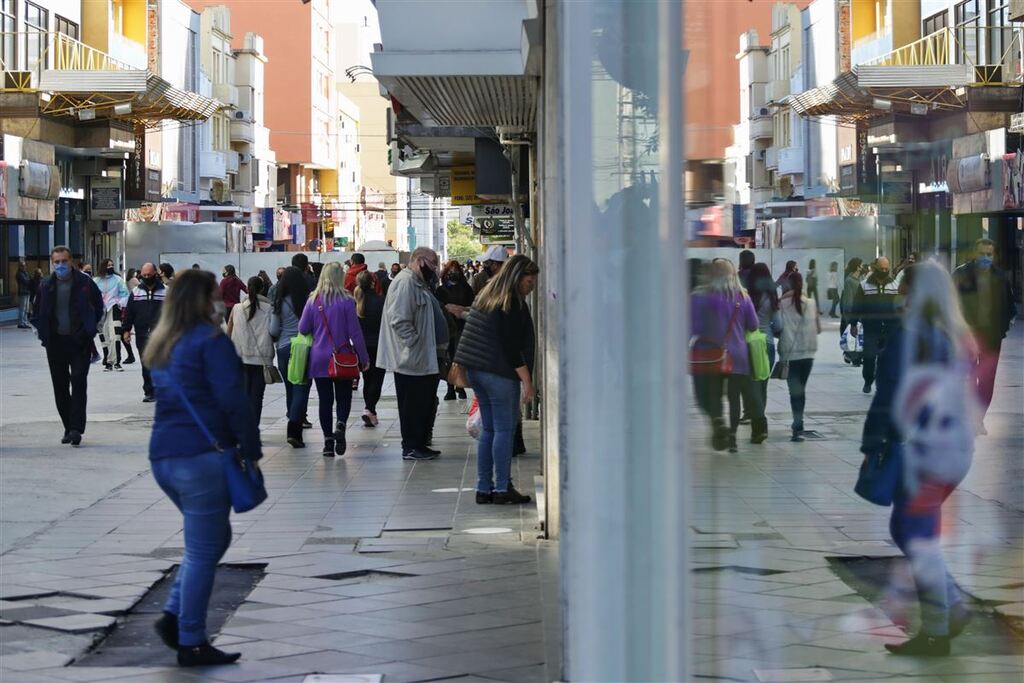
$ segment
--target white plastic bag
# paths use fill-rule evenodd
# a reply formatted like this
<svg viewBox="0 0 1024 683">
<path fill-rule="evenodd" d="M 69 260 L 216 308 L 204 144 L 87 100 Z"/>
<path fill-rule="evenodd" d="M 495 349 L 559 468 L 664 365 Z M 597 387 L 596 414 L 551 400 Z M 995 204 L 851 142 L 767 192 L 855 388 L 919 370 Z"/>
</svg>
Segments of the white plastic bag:
<svg viewBox="0 0 1024 683">
<path fill-rule="evenodd" d="M 971 372 L 966 361 L 955 357 L 930 359 L 925 362 L 915 361 L 910 352 L 917 346 L 918 336 L 914 328 L 908 326 L 903 343 L 903 373 L 893 401 L 893 418 L 904 439 L 904 465 L 905 485 L 909 493 L 914 494 L 922 480 L 955 487 L 967 474 L 972 462 L 975 436 L 974 425 L 980 414 L 980 406 L 970 387 Z"/>
<path fill-rule="evenodd" d="M 480 413 L 478 400 L 475 395 L 466 422 L 466 430 L 471 437 L 479 440 L 482 429 L 482 419 Z"/>
</svg>

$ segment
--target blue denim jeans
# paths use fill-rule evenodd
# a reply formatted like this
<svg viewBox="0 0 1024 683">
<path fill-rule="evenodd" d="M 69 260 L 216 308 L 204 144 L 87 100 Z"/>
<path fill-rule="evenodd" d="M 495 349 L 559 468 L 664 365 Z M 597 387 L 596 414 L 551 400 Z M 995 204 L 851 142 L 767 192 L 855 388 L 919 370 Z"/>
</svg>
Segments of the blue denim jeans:
<svg viewBox="0 0 1024 683">
<path fill-rule="evenodd" d="M 311 384 L 293 384 L 287 380 L 290 355 L 290 345 L 286 345 L 277 349 L 277 357 L 278 367 L 284 379 L 286 394 L 286 415 L 289 421 L 296 422 L 302 421 L 306 417 Z"/>
<path fill-rule="evenodd" d="M 477 491 L 482 493 L 507 492 L 510 484 L 514 435 L 519 418 L 520 382 L 488 372 L 470 369 L 468 373 L 470 384 L 478 401 L 482 424 L 482 430 L 478 444 L 477 457 L 478 482 Z"/>
<path fill-rule="evenodd" d="M 229 520 L 230 502 L 223 462 L 224 455 L 215 451 L 196 456 L 155 460 L 151 462 L 152 471 L 159 486 L 183 514 L 184 522 L 185 551 L 164 610 L 178 616 L 179 642 L 182 646 L 194 646 L 207 642 L 206 614 L 213 586 L 216 566 L 230 545 L 232 532 Z"/>
</svg>

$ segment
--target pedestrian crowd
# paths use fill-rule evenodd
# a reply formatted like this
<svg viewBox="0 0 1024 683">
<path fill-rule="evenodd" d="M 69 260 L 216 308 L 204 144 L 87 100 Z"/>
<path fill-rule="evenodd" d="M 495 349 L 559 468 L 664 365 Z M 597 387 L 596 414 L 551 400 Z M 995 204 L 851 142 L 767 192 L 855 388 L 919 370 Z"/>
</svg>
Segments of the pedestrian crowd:
<svg viewBox="0 0 1024 683">
<path fill-rule="evenodd" d="M 890 531 L 894 542 L 907 558 L 922 610 L 920 630 L 905 642 L 885 645 L 893 655 L 948 656 L 951 641 L 964 631 L 972 615 L 942 556 L 940 542 L 941 507 L 969 471 L 976 437 L 987 433 L 983 417 L 991 404 L 1001 346 L 1017 313 L 1009 277 L 995 265 L 995 244 L 989 239 L 977 240 L 972 258 L 951 273 L 936 261 L 910 255 L 893 271 L 890 260 L 882 255 L 869 263 L 851 257 L 841 279 L 838 262 L 830 263 L 826 276 L 827 315 L 818 298 L 818 271 L 813 258 L 804 274 L 796 261 L 789 260 L 778 277 L 748 249 L 739 253 L 738 270 L 731 260 L 692 261 L 690 366 L 696 403 L 709 420 L 711 448 L 738 453 L 737 427 L 749 421 L 752 444 L 763 444 L 769 438 L 765 408 L 770 377 L 786 380 L 791 411 L 790 441 L 804 442 L 806 393 L 818 348 L 822 315 L 839 319 L 840 350 L 845 364 L 860 367 L 864 394 L 873 394 L 866 416 L 860 450 L 865 455 L 854 489 L 864 500 L 891 508 Z"/>
<path fill-rule="evenodd" d="M 245 511 L 260 501 L 261 420 L 268 384 L 284 384 L 287 444 L 304 449 L 311 389 L 315 387 L 324 458 L 345 456 L 353 400 L 363 400 L 358 424 L 374 430 L 386 373 L 394 375 L 403 460 L 426 463 L 442 455 L 432 439 L 440 402 L 473 397 L 479 416 L 476 504 L 525 504 L 532 500 L 514 488 L 512 458 L 523 451 L 520 407 L 538 396 L 533 383 L 536 336 L 529 300 L 541 271 L 531 259 L 493 246 L 478 263 L 442 262 L 431 248 L 416 248 L 405 265 L 370 264 L 357 252 L 348 263 L 312 263 L 300 252 L 271 276 L 263 270 L 243 282 L 233 265 L 225 265 L 219 279 L 197 266 L 177 273 L 169 264 L 147 263 L 120 276 L 111 259 L 75 267 L 70 250 L 59 246 L 52 251 L 50 276 L 18 263 L 19 327 L 33 326 L 45 350 L 65 444 L 80 446 L 86 430 L 88 370 L 97 361 L 110 373 L 140 360 L 144 402 L 156 404 L 149 452 L 154 478 L 185 519 L 185 554 L 156 630 L 184 666 L 233 662 L 239 657 L 211 646 L 204 623 L 216 566 L 231 542 L 230 511 Z M 887 646 L 894 654 L 943 655 L 971 617 L 944 563 L 938 543 L 942 504 L 968 472 L 975 434 L 984 434 L 1001 345 L 1017 312 L 1008 278 L 994 263 L 994 243 L 977 241 L 973 258 L 950 274 L 940 264 L 911 256 L 893 271 L 887 257 L 829 265 L 822 284 L 816 262 L 788 261 L 778 277 L 750 251 L 739 252 L 738 267 L 728 258 L 692 263 L 690 367 L 697 406 L 709 418 L 711 448 L 738 454 L 740 425 L 750 424 L 750 443 L 763 446 L 770 438 L 766 406 L 772 378 L 786 381 L 791 413 L 789 440 L 800 444 L 806 437 L 807 394 L 825 318 L 837 319 L 843 362 L 860 368 L 864 393 L 874 393 L 863 431 L 861 471 L 856 491 L 869 501 L 892 507 L 892 538 L 909 560 L 921 600 L 922 630 L 905 643 Z"/>
<path fill-rule="evenodd" d="M 240 656 L 211 646 L 204 624 L 216 567 L 231 542 L 230 512 L 248 510 L 260 500 L 261 419 L 268 384 L 284 384 L 287 444 L 304 449 L 310 389 L 315 386 L 324 457 L 344 456 L 353 401 L 361 388 L 363 429 L 379 427 L 378 408 L 387 372 L 394 375 L 403 461 L 431 461 L 442 455 L 432 441 L 440 400 L 468 399 L 472 388 L 481 423 L 476 498 L 477 504 L 525 504 L 532 499 L 513 488 L 512 457 L 523 452 L 520 405 L 536 397 L 533 381 L 535 334 L 528 301 L 540 270 L 529 258 L 492 247 L 482 263 L 449 261 L 442 267 L 433 249 L 416 248 L 405 265 L 380 263 L 372 271 L 361 253 L 353 254 L 348 263 L 313 264 L 300 252 L 271 276 L 262 270 L 244 282 L 233 265 L 224 265 L 219 279 L 197 265 L 176 274 L 172 265 L 148 263 L 119 275 L 113 260 L 75 266 L 69 248 L 57 246 L 51 253 L 51 274 L 29 273 L 24 260 L 18 264 L 19 328 L 34 327 L 46 353 L 65 444 L 80 446 L 86 429 L 87 378 L 90 365 L 101 360 L 105 371 L 119 372 L 138 358 L 142 369 L 144 403 L 156 403 L 149 452 L 154 479 L 183 515 L 186 550 L 156 630 L 165 644 L 177 650 L 181 666 L 231 663 Z M 440 382 L 448 389 L 439 399 Z"/>
</svg>

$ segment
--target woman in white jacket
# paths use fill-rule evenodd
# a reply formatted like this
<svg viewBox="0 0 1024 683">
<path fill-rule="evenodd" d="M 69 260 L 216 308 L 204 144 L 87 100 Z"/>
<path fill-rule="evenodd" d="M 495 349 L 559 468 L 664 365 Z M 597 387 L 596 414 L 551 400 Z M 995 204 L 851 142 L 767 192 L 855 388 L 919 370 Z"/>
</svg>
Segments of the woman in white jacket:
<svg viewBox="0 0 1024 683">
<path fill-rule="evenodd" d="M 275 353 L 274 343 L 270 333 L 270 326 L 272 314 L 272 305 L 264 295 L 265 285 L 259 277 L 251 277 L 247 283 L 248 297 L 246 301 L 233 307 L 228 324 L 228 333 L 243 364 L 245 387 L 258 425 L 260 421 L 265 388 L 264 368 L 273 364 Z"/>
<path fill-rule="evenodd" d="M 804 428 L 803 420 L 806 395 L 806 387 L 817 348 L 817 336 L 821 331 L 819 314 L 816 303 L 803 293 L 803 276 L 798 273 L 792 273 L 789 278 L 790 289 L 780 299 L 780 313 L 782 320 L 782 332 L 779 344 L 780 360 L 789 364 L 787 380 L 793 417 L 791 440 L 795 442 L 805 441 L 802 435 Z"/>
</svg>

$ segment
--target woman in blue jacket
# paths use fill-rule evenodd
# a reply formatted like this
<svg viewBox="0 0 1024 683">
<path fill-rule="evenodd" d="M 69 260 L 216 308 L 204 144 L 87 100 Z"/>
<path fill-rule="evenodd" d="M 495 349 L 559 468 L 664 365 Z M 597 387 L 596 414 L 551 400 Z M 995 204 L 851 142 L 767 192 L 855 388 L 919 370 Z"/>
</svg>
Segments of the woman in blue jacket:
<svg viewBox="0 0 1024 683">
<path fill-rule="evenodd" d="M 970 415 L 974 399 L 961 372 L 978 353 L 960 308 L 950 275 L 939 264 L 930 261 L 907 268 L 899 290 L 907 297 L 901 324 L 893 330 L 879 358 L 876 390 L 863 430 L 861 450 L 867 458 L 898 457 L 900 471 L 893 498 L 890 525 L 891 537 L 906 557 L 917 588 L 921 610 L 921 631 L 904 643 L 884 645 L 892 654 L 912 656 L 948 656 L 951 640 L 961 633 L 972 616 L 962 601 L 961 591 L 948 571 L 941 552 L 941 507 L 970 468 L 974 436 Z"/>
<path fill-rule="evenodd" d="M 143 362 L 152 369 L 157 402 L 150 446 L 151 469 L 158 484 L 184 516 L 185 552 L 162 615 L 154 625 L 164 643 L 177 650 L 179 666 L 224 664 L 236 661 L 241 654 L 224 652 L 210 645 L 205 628 L 206 613 L 213 585 L 216 567 L 232 540 L 229 514 L 231 505 L 221 449 L 236 449 L 241 456 L 254 462 L 262 457 L 257 424 L 245 393 L 242 366 L 231 341 L 214 321 L 215 304 L 222 298 L 213 273 L 187 269 L 178 277 L 168 293 L 157 325 L 146 348 Z"/>
</svg>

